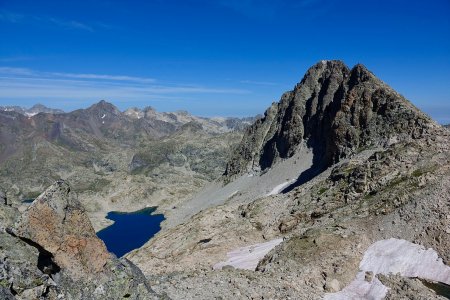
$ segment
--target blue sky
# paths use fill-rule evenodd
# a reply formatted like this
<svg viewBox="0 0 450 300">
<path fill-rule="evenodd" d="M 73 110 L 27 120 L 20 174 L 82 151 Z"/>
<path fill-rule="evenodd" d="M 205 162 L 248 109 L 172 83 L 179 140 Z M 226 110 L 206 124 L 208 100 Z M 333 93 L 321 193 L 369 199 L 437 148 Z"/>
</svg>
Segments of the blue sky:
<svg viewBox="0 0 450 300">
<path fill-rule="evenodd" d="M 104 98 L 121 108 L 152 106 L 161 111 L 186 110 L 199 115 L 247 116 L 262 113 L 271 102 L 278 101 L 283 92 L 292 89 L 310 66 L 323 59 L 343 59 L 350 67 L 357 63 L 363 63 L 379 77 L 440 122 L 450 123 L 450 0 L 424 1 L 406 1 L 272 0 L 183 0 L 114 1 L 108 0 L 86 1 L 45 1 L 0 0 L 0 105 L 18 105 L 29 106 L 38 102 L 53 107 L 69 110 L 87 106 Z"/>
</svg>

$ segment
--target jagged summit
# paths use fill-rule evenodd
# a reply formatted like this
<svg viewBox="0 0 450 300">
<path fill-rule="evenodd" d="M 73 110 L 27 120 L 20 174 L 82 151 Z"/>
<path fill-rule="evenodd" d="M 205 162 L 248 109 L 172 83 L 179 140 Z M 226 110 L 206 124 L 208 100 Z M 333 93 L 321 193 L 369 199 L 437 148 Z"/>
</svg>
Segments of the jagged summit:
<svg viewBox="0 0 450 300">
<path fill-rule="evenodd" d="M 115 106 L 111 103 L 110 103 L 105 100 L 102 100 L 97 103 L 94 104 L 88 108 L 87 107 L 87 111 L 98 112 L 107 112 L 115 114 L 120 114 L 120 110 Z"/>
<path fill-rule="evenodd" d="M 293 90 L 283 94 L 280 101 L 267 109 L 264 116 L 248 129 L 241 143 L 230 160 L 224 175 L 228 179 L 242 173 L 267 169 L 280 159 L 291 157 L 303 141 L 314 151 L 316 168 L 322 169 L 348 156 L 365 147 L 387 144 L 389 141 L 420 136 L 428 127 L 436 125 L 430 118 L 421 112 L 408 101 L 379 79 L 362 64 L 357 64 L 351 70 L 340 60 L 328 60 L 317 63 L 308 70 L 299 84 Z"/>
</svg>

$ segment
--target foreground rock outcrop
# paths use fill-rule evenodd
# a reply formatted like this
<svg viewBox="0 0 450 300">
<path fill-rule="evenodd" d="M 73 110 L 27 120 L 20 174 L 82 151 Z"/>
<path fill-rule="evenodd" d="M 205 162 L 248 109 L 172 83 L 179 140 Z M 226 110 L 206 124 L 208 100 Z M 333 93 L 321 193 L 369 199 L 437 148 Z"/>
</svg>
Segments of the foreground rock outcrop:
<svg viewBox="0 0 450 300">
<path fill-rule="evenodd" d="M 70 186 L 65 181 L 57 181 L 42 194 L 21 214 L 15 208 L 0 205 L 0 223 L 2 227 L 0 234 L 1 245 L 0 252 L 0 295 L 7 299 L 118 299 L 122 298 L 137 299 L 157 299 L 157 295 L 152 291 L 141 271 L 126 259 L 118 259 L 107 251 L 105 245 L 97 236 L 83 208 L 74 195 L 70 190 Z"/>
<path fill-rule="evenodd" d="M 74 197 L 70 192 L 70 188 L 68 184 L 62 181 L 58 181 L 35 200 L 31 205 L 22 215 L 12 231 L 13 234 L 24 240 L 28 240 L 37 244 L 52 255 L 54 261 L 60 268 L 64 268 L 75 276 L 93 276 L 102 271 L 110 258 L 110 255 L 102 241 L 98 239 L 92 226 L 80 203 Z"/>
</svg>

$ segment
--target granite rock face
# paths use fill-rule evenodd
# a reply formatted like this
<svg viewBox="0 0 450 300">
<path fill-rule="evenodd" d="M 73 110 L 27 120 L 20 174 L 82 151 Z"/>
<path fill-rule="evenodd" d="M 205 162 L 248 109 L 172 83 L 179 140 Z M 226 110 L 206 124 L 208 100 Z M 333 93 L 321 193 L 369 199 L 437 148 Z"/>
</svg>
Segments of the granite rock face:
<svg viewBox="0 0 450 300">
<path fill-rule="evenodd" d="M 416 108 L 407 100 L 377 78 L 360 63 L 350 70 L 342 61 L 321 61 L 309 69 L 301 81 L 293 90 L 282 95 L 280 102 L 272 104 L 263 117 L 248 128 L 240 144 L 228 164 L 224 175 L 227 180 L 245 172 L 263 170 L 269 168 L 280 159 L 291 157 L 297 149 L 301 142 L 305 141 L 314 150 L 317 169 L 323 169 L 365 148 L 389 143 L 407 138 L 419 138 L 428 128 L 436 125 L 431 119 Z"/>
<path fill-rule="evenodd" d="M 13 229 L 13 233 L 20 238 L 33 241 L 52 254 L 55 262 L 59 267 L 64 268 L 70 272 L 75 276 L 80 275 L 82 276 L 93 275 L 102 271 L 110 256 L 103 242 L 97 238 L 96 234 L 88 218 L 80 204 L 70 192 L 70 187 L 65 181 L 58 181 L 37 198 L 23 214 Z"/>
<path fill-rule="evenodd" d="M 0 239 L 2 247 L 0 247 L 0 295 L 6 299 L 117 299 L 121 298 L 136 299 L 156 299 L 161 298 L 152 291 L 140 270 L 126 259 L 119 259 L 108 252 L 104 244 L 97 236 L 86 214 L 67 183 L 61 180 L 53 184 L 42 194 L 21 214 L 16 208 L 7 206 L 0 206 Z"/>
</svg>

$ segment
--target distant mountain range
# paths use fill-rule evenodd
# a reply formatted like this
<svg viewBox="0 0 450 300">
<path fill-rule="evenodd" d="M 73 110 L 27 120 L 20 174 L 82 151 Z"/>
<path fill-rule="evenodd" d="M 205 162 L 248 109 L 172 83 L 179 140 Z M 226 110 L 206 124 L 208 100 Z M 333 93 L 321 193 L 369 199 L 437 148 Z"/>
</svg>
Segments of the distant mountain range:
<svg viewBox="0 0 450 300">
<path fill-rule="evenodd" d="M 0 107 L 0 190 L 5 190 L 9 198 L 18 201 L 35 197 L 46 186 L 60 178 L 69 180 L 91 214 L 101 211 L 134 209 L 144 207 L 149 204 L 171 207 L 190 195 L 206 183 L 218 177 L 224 172 L 229 153 L 240 140 L 244 130 L 257 118 L 208 118 L 194 116 L 184 111 L 168 113 L 160 113 L 149 107 L 144 109 L 131 108 L 123 112 L 107 101 L 101 101 L 89 107 L 69 112 L 51 109 L 41 105 L 36 105 L 29 109 L 17 107 Z M 94 224 L 97 229 L 104 225 Z M 136 204 L 129 205 L 130 200 Z"/>
<path fill-rule="evenodd" d="M 11 111 L 19 113 L 30 117 L 35 115 L 39 113 L 46 113 L 57 114 L 64 113 L 64 111 L 59 109 L 55 109 L 49 108 L 41 104 L 36 104 L 30 108 L 26 108 L 19 106 L 0 106 L 0 111 Z"/>
<path fill-rule="evenodd" d="M 103 120 L 109 112 L 116 116 L 124 116 L 132 120 L 139 120 L 143 119 L 153 123 L 155 125 L 168 126 L 162 130 L 170 132 L 183 125 L 192 122 L 202 125 L 203 129 L 213 133 L 226 132 L 234 130 L 241 130 L 247 126 L 252 124 L 256 117 L 246 117 L 242 118 L 230 117 L 200 117 L 192 115 L 186 111 L 164 112 L 158 112 L 152 107 L 146 107 L 143 109 L 133 107 L 128 109 L 121 113 L 118 108 L 103 100 L 86 109 L 77 110 L 67 113 L 62 110 L 50 108 L 40 104 L 36 104 L 30 108 L 18 106 L 0 106 L 0 112 L 15 112 L 28 117 L 32 117 L 40 113 L 53 114 L 69 114 L 86 111 L 101 113 L 104 109 L 104 114 L 100 114 L 101 124 L 106 124 L 106 120 Z"/>
</svg>

